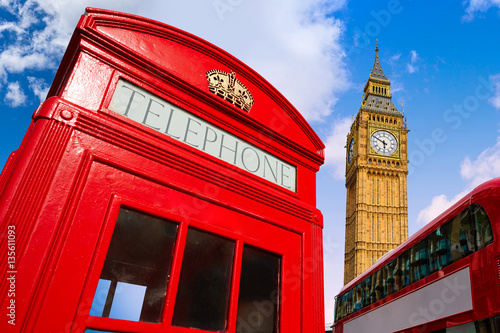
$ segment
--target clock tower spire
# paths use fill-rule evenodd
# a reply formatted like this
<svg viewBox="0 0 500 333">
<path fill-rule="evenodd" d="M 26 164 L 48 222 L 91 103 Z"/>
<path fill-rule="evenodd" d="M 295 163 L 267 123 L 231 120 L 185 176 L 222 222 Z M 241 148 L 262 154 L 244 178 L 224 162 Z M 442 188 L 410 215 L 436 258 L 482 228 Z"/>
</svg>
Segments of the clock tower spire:
<svg viewBox="0 0 500 333">
<path fill-rule="evenodd" d="M 379 58 L 377 41 L 373 68 L 365 85 L 361 106 L 347 136 L 346 181 L 347 194 L 346 211 L 346 229 L 345 252 L 344 283 L 348 282 L 368 268 L 385 253 L 399 245 L 408 237 L 407 206 L 407 179 L 408 169 L 407 136 L 408 131 L 403 113 L 393 104 L 389 80 L 382 69 Z"/>
</svg>

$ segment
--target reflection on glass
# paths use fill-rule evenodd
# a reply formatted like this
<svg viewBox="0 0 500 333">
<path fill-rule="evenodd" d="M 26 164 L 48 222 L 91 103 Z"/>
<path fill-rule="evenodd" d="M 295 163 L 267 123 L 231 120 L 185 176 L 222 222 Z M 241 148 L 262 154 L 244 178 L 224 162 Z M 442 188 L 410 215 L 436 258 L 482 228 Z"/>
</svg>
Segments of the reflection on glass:
<svg viewBox="0 0 500 333">
<path fill-rule="evenodd" d="M 104 309 L 111 282 L 112 281 L 108 280 L 100 279 L 98 283 L 89 315 L 92 316 L 102 316 Z"/>
<path fill-rule="evenodd" d="M 385 268 L 387 272 L 387 281 L 386 279 L 387 287 L 387 295 L 390 295 L 400 290 L 401 286 L 401 277 L 399 273 L 400 269 L 399 268 L 399 259 L 395 259 L 389 263 Z"/>
<path fill-rule="evenodd" d="M 410 252 L 408 249 L 401 257 L 401 276 L 402 288 L 404 288 L 410 285 Z"/>
<path fill-rule="evenodd" d="M 427 244 L 427 239 L 424 239 L 411 248 L 411 254 L 411 263 L 410 263 L 412 275 L 411 283 L 414 283 L 425 277 L 429 275 L 429 256 Z"/>
<path fill-rule="evenodd" d="M 354 299 L 353 312 L 355 312 L 361 309 L 363 300 L 362 299 L 362 291 L 361 284 L 358 284 L 355 289 L 355 291 L 353 294 Z"/>
<path fill-rule="evenodd" d="M 226 331 L 229 302 L 230 285 L 235 244 L 233 241 L 191 228 L 188 230 L 175 306 L 172 323 L 175 326 L 194 328 L 212 331 Z"/>
<path fill-rule="evenodd" d="M 451 227 L 451 222 L 449 222 L 439 227 L 429 236 L 430 256 L 430 268 L 431 272 L 434 272 L 440 270 L 451 263 L 450 239 Z"/>
<path fill-rule="evenodd" d="M 89 315 L 136 321 L 159 322 L 163 308 L 177 230 L 177 224 L 127 209 L 122 208 L 118 217 L 90 311 Z"/>
<path fill-rule="evenodd" d="M 475 251 L 475 232 L 472 230 L 470 217 L 469 213 L 469 209 L 466 209 L 451 220 L 452 226 L 450 240 L 450 245 L 451 259 L 453 263 L 469 255 Z"/>
<path fill-rule="evenodd" d="M 440 270 L 449 265 L 483 248 L 494 241 L 490 222 L 487 214 L 483 207 L 475 203 L 458 214 L 449 221 L 438 227 L 426 238 L 422 240 L 383 268 L 367 278 L 355 287 L 336 299 L 335 318 L 339 320 L 349 314 L 350 304 L 350 292 L 353 292 L 354 312 L 374 302 L 378 297 L 372 297 L 379 289 L 380 281 L 385 282 L 383 297 L 390 295 L 413 283 L 417 282 L 430 274 Z M 479 320 L 478 325 L 483 325 Z M 374 294 L 373 290 L 375 284 Z"/>
<path fill-rule="evenodd" d="M 280 288 L 280 275 L 281 259 L 279 256 L 245 245 L 243 251 L 240 283 L 238 304 L 237 325 L 236 332 L 261 333 L 271 333 L 278 332 L 279 323 L 278 319 Z M 352 308 L 352 294 L 348 295 L 349 301 L 347 307 Z M 345 312 L 352 311 L 346 308 Z"/>
<path fill-rule="evenodd" d="M 109 318 L 128 320 L 139 321 L 141 312 L 145 298 L 146 286 L 143 286 L 120 282 L 118 282 L 114 296 L 114 300 L 111 306 Z"/>
<path fill-rule="evenodd" d="M 373 274 L 374 278 L 375 288 L 374 287 L 375 295 L 375 301 L 379 301 L 380 300 L 384 297 L 386 296 L 386 287 L 384 273 L 385 271 L 382 269 Z"/>
<path fill-rule="evenodd" d="M 493 242 L 493 235 L 490 222 L 487 214 L 485 210 L 481 206 L 477 204 L 472 204 L 471 208 L 473 215 L 474 222 L 476 230 L 477 238 L 476 242 L 477 244 L 477 250 L 481 249 Z"/>
</svg>

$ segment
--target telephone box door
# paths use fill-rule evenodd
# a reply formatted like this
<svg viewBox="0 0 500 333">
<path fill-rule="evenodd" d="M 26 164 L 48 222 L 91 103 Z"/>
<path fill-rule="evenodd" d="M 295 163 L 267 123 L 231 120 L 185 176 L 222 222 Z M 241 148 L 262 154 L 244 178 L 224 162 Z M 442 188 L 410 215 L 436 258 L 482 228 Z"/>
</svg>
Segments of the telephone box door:
<svg viewBox="0 0 500 333">
<path fill-rule="evenodd" d="M 126 172 L 93 158 L 82 189 L 81 197 L 68 232 L 64 248 L 37 324 L 40 331 L 103 332 L 177 332 L 300 332 L 300 326 L 300 279 L 301 265 L 301 234 L 271 224 L 254 215 L 193 194 L 162 179 L 154 179 L 130 170 Z M 66 327 L 51 327 L 54 321 L 48 309 L 55 309 L 62 299 L 66 300 L 58 315 L 65 318 Z"/>
</svg>

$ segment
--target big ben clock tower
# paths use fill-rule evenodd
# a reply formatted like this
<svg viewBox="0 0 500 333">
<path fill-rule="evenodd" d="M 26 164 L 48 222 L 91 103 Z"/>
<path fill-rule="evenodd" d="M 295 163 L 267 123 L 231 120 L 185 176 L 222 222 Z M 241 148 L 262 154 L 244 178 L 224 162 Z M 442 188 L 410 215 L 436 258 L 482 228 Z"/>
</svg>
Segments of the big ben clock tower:
<svg viewBox="0 0 500 333">
<path fill-rule="evenodd" d="M 389 79 L 385 75 L 380 65 L 377 42 L 374 67 L 364 88 L 362 104 L 347 136 L 346 171 L 346 182 L 347 194 L 344 284 L 348 282 L 368 268 L 380 257 L 403 242 L 408 237 L 407 190 L 408 159 L 407 150 L 407 128 L 403 113 L 396 108 L 392 101 Z"/>
</svg>

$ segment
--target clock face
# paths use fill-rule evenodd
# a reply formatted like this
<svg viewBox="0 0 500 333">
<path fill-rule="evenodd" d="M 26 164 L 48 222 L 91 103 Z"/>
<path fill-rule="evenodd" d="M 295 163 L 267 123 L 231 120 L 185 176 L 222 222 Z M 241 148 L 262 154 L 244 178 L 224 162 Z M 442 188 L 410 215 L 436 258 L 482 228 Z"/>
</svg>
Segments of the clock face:
<svg viewBox="0 0 500 333">
<path fill-rule="evenodd" d="M 397 145 L 398 145 L 396 137 L 391 133 L 387 131 L 383 130 L 378 130 L 372 134 L 370 141 L 373 149 L 376 153 L 383 155 L 391 155 L 395 153 L 397 149 Z"/>
<path fill-rule="evenodd" d="M 354 138 L 352 138 L 349 144 L 348 153 L 348 164 L 350 164 L 352 160 L 354 153 Z"/>
</svg>

